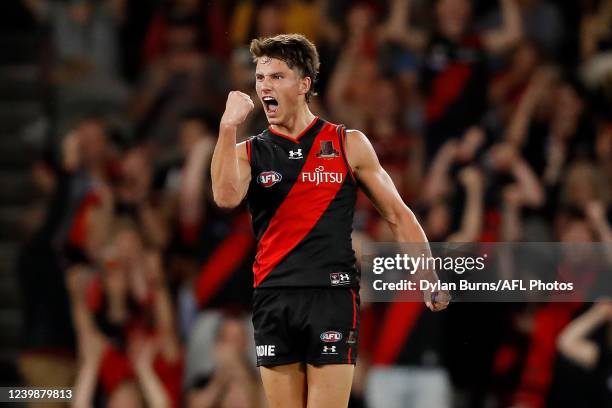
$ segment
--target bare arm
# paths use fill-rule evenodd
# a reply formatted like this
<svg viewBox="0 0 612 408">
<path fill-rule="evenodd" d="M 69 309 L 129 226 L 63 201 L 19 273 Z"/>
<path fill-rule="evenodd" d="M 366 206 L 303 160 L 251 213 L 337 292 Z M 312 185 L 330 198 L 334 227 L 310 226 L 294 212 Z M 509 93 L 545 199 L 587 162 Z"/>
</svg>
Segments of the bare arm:
<svg viewBox="0 0 612 408">
<path fill-rule="evenodd" d="M 384 22 L 379 33 L 379 41 L 388 41 L 393 42 L 410 49 L 417 51 L 424 49 L 427 43 L 427 37 L 426 33 L 411 26 L 410 22 L 411 0 L 392 0 L 390 7 L 389 16 L 386 22 Z"/>
<path fill-rule="evenodd" d="M 229 94 L 226 106 L 226 110 L 221 120 L 219 136 L 213 155 L 211 165 L 211 173 L 214 202 L 221 207 L 231 208 L 238 206 L 246 195 L 251 178 L 249 162 L 245 142 L 236 145 L 236 134 L 238 126 L 243 123 L 250 111 L 254 108 L 254 104 L 248 95 L 237 91 L 233 91 Z"/>
<path fill-rule="evenodd" d="M 458 242 L 475 242 L 481 234 L 483 217 L 483 185 L 482 177 L 478 170 L 474 167 L 467 167 L 462 170 L 459 176 L 461 182 L 464 186 L 466 190 L 466 202 L 460 230 L 452 234 L 447 241 Z"/>
<path fill-rule="evenodd" d="M 129 346 L 129 352 L 138 381 L 142 388 L 144 396 L 149 406 L 156 408 L 171 407 L 170 399 L 162 382 L 155 371 L 154 366 L 155 356 L 160 355 L 165 361 L 174 362 L 180 358 L 180 351 L 174 325 L 173 310 L 167 288 L 164 281 L 161 258 L 159 253 L 151 252 L 145 255 L 144 261 L 146 268 L 147 277 L 151 286 L 154 298 L 153 303 L 153 312 L 156 334 L 156 339 L 147 339 L 136 336 Z"/>
<path fill-rule="evenodd" d="M 317 0 L 319 16 L 321 35 L 324 38 L 330 43 L 336 45 L 340 43 L 342 34 L 341 30 L 336 23 L 329 18 L 329 9 L 328 0 Z"/>
<path fill-rule="evenodd" d="M 211 408 L 219 405 L 219 402 L 222 401 L 228 386 L 228 379 L 218 374 L 215 374 L 205 388 L 198 390 L 191 390 L 187 396 L 187 408 Z"/>
<path fill-rule="evenodd" d="M 514 176 L 523 199 L 522 205 L 523 204 L 530 207 L 539 207 L 543 205 L 545 200 L 544 190 L 537 177 L 527 162 L 519 157 L 514 162 L 511 171 Z"/>
<path fill-rule="evenodd" d="M 143 366 L 141 367 L 136 367 L 135 370 L 140 384 L 144 392 L 145 399 L 151 408 L 166 408 L 171 406 L 170 400 L 164 388 L 163 384 L 151 366 Z"/>
<path fill-rule="evenodd" d="M 602 201 L 592 201 L 586 205 L 585 212 L 587 216 L 587 219 L 597 234 L 600 241 L 606 243 L 612 243 L 612 227 L 610 226 L 606 217 L 606 209 Z"/>
<path fill-rule="evenodd" d="M 202 138 L 194 147 L 188 156 L 183 177 L 181 181 L 180 196 L 180 213 L 181 223 L 187 225 L 194 225 L 204 218 L 204 207 L 206 189 L 205 185 L 207 178 L 207 173 L 209 169 L 205 168 L 212 152 L 214 142 L 206 138 Z"/>
<path fill-rule="evenodd" d="M 520 240 L 522 236 L 522 227 L 521 210 L 522 196 L 517 186 L 513 184 L 506 187 L 503 192 L 502 221 L 502 235 L 503 241 L 511 242 Z"/>
<path fill-rule="evenodd" d="M 428 240 L 413 212 L 406 206 L 388 174 L 382 167 L 370 142 L 362 132 L 350 129 L 347 133 L 346 149 L 348 161 L 363 189 L 379 212 L 388 224 L 396 241 L 402 243 L 423 243 L 426 256 L 430 255 Z M 428 307 L 432 310 L 441 310 L 447 306 L 448 302 L 438 301 L 433 305 L 427 301 Z M 426 277 L 433 281 L 439 281 L 435 271 L 430 271 L 434 275 Z"/>
<path fill-rule="evenodd" d="M 612 316 L 612 304 L 606 302 L 604 303 L 598 303 L 582 315 L 573 320 L 561 333 L 558 339 L 557 344 L 560 352 L 577 364 L 587 369 L 593 369 L 595 366 L 599 357 L 600 350 L 596 344 L 586 337 L 599 325 L 609 320 Z"/>
<path fill-rule="evenodd" d="M 549 148 L 550 153 L 548 155 L 545 169 L 542 178 L 543 183 L 548 186 L 552 186 L 557 185 L 562 175 L 562 171 L 567 157 L 567 147 L 565 141 L 560 138 L 552 138 Z"/>
<path fill-rule="evenodd" d="M 352 79 L 353 68 L 358 58 L 358 45 L 356 39 L 352 39 L 341 54 L 335 66 L 329 82 L 327 95 L 326 99 L 331 113 L 337 122 L 348 123 L 354 126 L 360 126 L 362 123 L 354 123 L 362 115 L 357 115 L 354 108 L 354 103 L 345 98 L 345 93 Z"/>
<path fill-rule="evenodd" d="M 66 272 L 66 282 L 71 302 L 72 318 L 76 333 L 79 351 L 79 368 L 75 380 L 74 390 L 75 395 L 71 405 L 76 408 L 91 408 L 98 379 L 98 371 L 106 341 L 95 326 L 93 317 L 87 307 L 85 299 L 85 293 L 87 281 L 87 271 L 83 267 L 75 266 Z"/>
<path fill-rule="evenodd" d="M 516 2 L 516 0 L 501 0 L 503 22 L 501 27 L 487 32 L 484 36 L 484 44 L 488 51 L 495 53 L 503 52 L 507 50 L 519 41 L 522 36 L 522 25 L 520 11 Z"/>
<path fill-rule="evenodd" d="M 515 181 L 514 185 L 520 200 L 520 205 L 532 207 L 539 207 L 544 203 L 545 197 L 543 188 L 537 177 L 529 165 L 520 155 L 516 148 L 512 144 L 505 142 L 496 144 L 489 150 L 488 159 L 497 171 L 511 175 Z"/>
<path fill-rule="evenodd" d="M 129 346 L 129 352 L 134 368 L 135 373 L 143 392 L 144 398 L 148 406 L 154 408 L 167 408 L 171 406 L 171 401 L 162 382 L 154 369 L 154 362 L 157 351 L 157 345 L 153 339 L 138 339 L 133 341 Z"/>
<path fill-rule="evenodd" d="M 434 203 L 448 193 L 450 186 L 450 181 L 448 175 L 449 170 L 455 159 L 457 151 L 457 141 L 453 140 L 449 140 L 440 148 L 432 163 L 424 184 L 423 193 L 423 198 L 426 203 Z"/>
<path fill-rule="evenodd" d="M 147 269 L 148 278 L 151 284 L 154 299 L 153 306 L 153 313 L 156 329 L 159 339 L 160 350 L 163 356 L 166 361 L 176 361 L 180 356 L 180 350 L 179 341 L 176 335 L 177 330 L 175 326 L 173 306 L 170 297 L 164 278 L 163 264 L 160 253 L 151 252 L 146 254 L 145 260 Z"/>
<path fill-rule="evenodd" d="M 89 355 L 82 360 L 76 375 L 74 387 L 74 398 L 70 406 L 77 408 L 88 408 L 93 407 L 93 398 L 98 380 L 98 374 L 102 351 L 104 344 L 100 338 L 93 338 L 87 343 L 87 354 Z"/>
<path fill-rule="evenodd" d="M 608 265 L 612 267 L 612 251 L 610 251 L 612 244 L 612 228 L 608 222 L 606 215 L 606 209 L 604 205 L 601 201 L 593 201 L 588 203 L 587 203 L 584 209 L 586 215 L 589 223 L 597 235 L 597 238 L 599 242 L 605 243 L 603 252 Z"/>
<path fill-rule="evenodd" d="M 555 73 L 550 68 L 542 68 L 531 76 L 527 89 L 521 98 L 516 108 L 509 121 L 505 136 L 506 140 L 518 148 L 522 147 L 526 141 L 528 129 L 536 109 L 538 103 L 542 97 L 547 91 Z"/>
</svg>

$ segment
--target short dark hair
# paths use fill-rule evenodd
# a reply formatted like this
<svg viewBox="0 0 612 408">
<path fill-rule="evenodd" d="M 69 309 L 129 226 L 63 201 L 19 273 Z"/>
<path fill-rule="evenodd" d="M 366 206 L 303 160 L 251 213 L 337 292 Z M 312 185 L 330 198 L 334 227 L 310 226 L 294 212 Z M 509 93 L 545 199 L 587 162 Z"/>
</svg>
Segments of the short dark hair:
<svg viewBox="0 0 612 408">
<path fill-rule="evenodd" d="M 282 34 L 273 37 L 253 39 L 250 45 L 250 52 L 255 63 L 261 57 L 266 57 L 278 59 L 285 62 L 290 69 L 297 69 L 302 77 L 310 77 L 312 81 L 310 89 L 306 95 L 306 101 L 309 102 L 312 95 L 316 95 L 314 88 L 314 84 L 317 78 L 319 71 L 320 62 L 318 53 L 314 44 L 304 36 L 300 34 Z"/>
</svg>

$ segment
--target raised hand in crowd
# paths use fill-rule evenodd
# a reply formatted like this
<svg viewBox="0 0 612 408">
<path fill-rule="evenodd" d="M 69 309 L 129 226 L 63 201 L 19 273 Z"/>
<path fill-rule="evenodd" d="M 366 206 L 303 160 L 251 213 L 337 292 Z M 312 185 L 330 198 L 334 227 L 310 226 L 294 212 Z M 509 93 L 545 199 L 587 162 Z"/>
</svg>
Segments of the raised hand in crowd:
<svg viewBox="0 0 612 408">
<path fill-rule="evenodd" d="M 86 292 L 92 273 L 86 268 L 82 266 L 75 266 L 66 272 L 66 284 L 70 297 L 73 323 L 75 328 L 78 346 L 78 370 L 76 375 L 72 405 L 76 408 L 88 408 L 93 406 L 93 398 L 97 384 L 99 367 L 106 344 L 104 336 L 97 330 L 94 319 L 86 304 Z"/>
<path fill-rule="evenodd" d="M 500 143 L 492 147 L 488 153 L 487 162 L 491 164 L 492 169 L 500 173 L 505 173 L 513 177 L 516 188 L 519 195 L 521 204 L 530 207 L 538 207 L 543 205 L 545 198 L 543 188 L 529 164 L 525 161 L 511 144 L 507 143 Z"/>
<path fill-rule="evenodd" d="M 588 222 L 595 232 L 599 241 L 604 242 L 609 244 L 612 243 L 612 229 L 607 219 L 606 208 L 602 201 L 591 201 L 586 204 L 584 211 Z M 607 254 L 612 257 L 612 254 Z"/>
<path fill-rule="evenodd" d="M 596 328 L 603 324 L 611 325 L 612 321 L 612 303 L 608 300 L 604 300 L 595 304 L 587 311 L 576 318 L 566 326 L 557 339 L 557 346 L 560 352 L 566 357 L 579 366 L 590 371 L 595 369 L 601 354 L 608 352 L 592 340 L 589 336 Z"/>
<path fill-rule="evenodd" d="M 535 71 L 532 75 L 528 85 L 507 125 L 505 139 L 520 149 L 525 143 L 528 136 L 529 127 L 538 107 L 544 102 L 545 98 L 550 97 L 550 92 L 555 82 L 558 78 L 558 74 L 555 68 L 548 66 L 543 66 Z"/>
<path fill-rule="evenodd" d="M 483 201 L 484 189 L 484 182 L 483 175 L 477 167 L 472 165 L 462 168 L 458 177 L 465 190 L 466 194 L 464 209 L 461 222 L 460 229 L 450 235 L 447 239 L 450 242 L 476 242 L 480 237 L 484 215 L 484 205 Z"/>
<path fill-rule="evenodd" d="M 166 408 L 171 406 L 170 400 L 165 390 L 162 382 L 156 373 L 154 367 L 155 358 L 159 351 L 159 344 L 157 339 L 153 338 L 147 338 L 144 334 L 132 336 L 128 348 L 128 355 L 133 366 L 139 384 L 143 392 L 144 399 L 149 407 L 154 408 Z"/>
</svg>

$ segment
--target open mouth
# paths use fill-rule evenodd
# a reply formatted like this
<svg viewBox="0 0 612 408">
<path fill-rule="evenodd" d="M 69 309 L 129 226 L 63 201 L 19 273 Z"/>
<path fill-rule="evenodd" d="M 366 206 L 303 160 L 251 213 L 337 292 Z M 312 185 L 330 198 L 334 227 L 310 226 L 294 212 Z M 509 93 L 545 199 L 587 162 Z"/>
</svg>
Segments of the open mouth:
<svg viewBox="0 0 612 408">
<path fill-rule="evenodd" d="M 262 100 L 266 113 L 270 114 L 271 113 L 276 113 L 276 112 L 278 108 L 278 102 L 274 97 L 270 96 L 266 96 L 262 98 Z"/>
</svg>

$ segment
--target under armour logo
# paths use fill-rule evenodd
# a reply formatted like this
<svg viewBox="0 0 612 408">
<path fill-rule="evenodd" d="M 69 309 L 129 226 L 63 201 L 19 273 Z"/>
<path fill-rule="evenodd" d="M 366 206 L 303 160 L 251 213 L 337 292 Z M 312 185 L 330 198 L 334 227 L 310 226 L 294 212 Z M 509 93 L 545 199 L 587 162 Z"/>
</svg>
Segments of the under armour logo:
<svg viewBox="0 0 612 408">
<path fill-rule="evenodd" d="M 329 346 L 325 345 L 324 347 L 323 345 L 323 353 L 331 354 L 335 354 L 336 352 L 336 347 L 338 346 Z"/>
<path fill-rule="evenodd" d="M 297 151 L 291 150 L 289 152 L 289 159 L 302 159 L 303 157 L 302 152 L 302 148 L 295 150 Z"/>
</svg>

